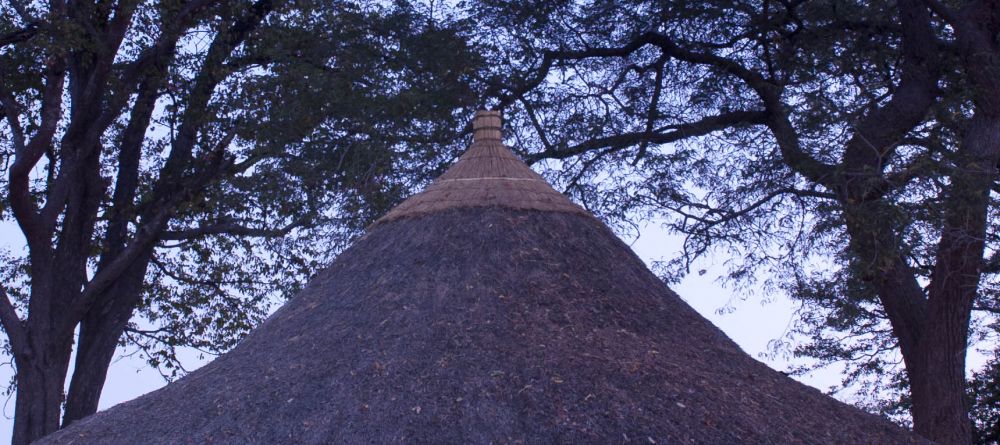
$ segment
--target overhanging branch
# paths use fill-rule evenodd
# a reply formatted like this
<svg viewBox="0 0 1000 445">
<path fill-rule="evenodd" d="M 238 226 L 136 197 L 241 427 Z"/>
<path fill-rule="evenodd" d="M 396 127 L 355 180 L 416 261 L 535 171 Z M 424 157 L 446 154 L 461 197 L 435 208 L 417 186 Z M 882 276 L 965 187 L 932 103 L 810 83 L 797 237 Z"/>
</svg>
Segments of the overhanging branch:
<svg viewBox="0 0 1000 445">
<path fill-rule="evenodd" d="M 611 148 L 621 149 L 638 144 L 662 144 L 674 142 L 693 137 L 701 136 L 733 126 L 763 124 L 767 118 L 767 114 L 762 111 L 735 111 L 706 117 L 694 122 L 672 125 L 664 128 L 667 132 L 655 131 L 632 132 L 592 139 L 573 146 L 561 149 L 551 148 L 532 155 L 527 158 L 529 164 L 545 159 L 564 159 L 579 155 L 590 151 Z"/>
<path fill-rule="evenodd" d="M 211 224 L 205 224 L 198 227 L 189 229 L 172 231 L 165 231 L 161 237 L 161 240 L 170 241 L 185 241 L 212 235 L 230 235 L 248 237 L 259 237 L 270 238 L 284 236 L 296 228 L 304 226 L 310 219 L 306 217 L 302 217 L 280 228 L 259 228 L 251 227 L 232 222 L 226 222 Z"/>
<path fill-rule="evenodd" d="M 831 188 L 834 168 L 810 155 L 801 147 L 798 134 L 791 122 L 785 106 L 781 99 L 782 88 L 759 73 L 744 66 L 737 61 L 709 52 L 700 52 L 688 49 L 669 36 L 654 32 L 645 32 L 620 47 L 589 48 L 582 50 L 545 51 L 539 66 L 532 76 L 513 88 L 508 95 L 500 98 L 501 109 L 542 83 L 554 67 L 561 63 L 596 58 L 624 58 L 649 45 L 659 48 L 665 56 L 691 64 L 709 66 L 739 78 L 756 93 L 765 106 L 766 118 L 764 122 L 772 132 L 785 162 L 792 170 L 812 181 Z"/>
</svg>

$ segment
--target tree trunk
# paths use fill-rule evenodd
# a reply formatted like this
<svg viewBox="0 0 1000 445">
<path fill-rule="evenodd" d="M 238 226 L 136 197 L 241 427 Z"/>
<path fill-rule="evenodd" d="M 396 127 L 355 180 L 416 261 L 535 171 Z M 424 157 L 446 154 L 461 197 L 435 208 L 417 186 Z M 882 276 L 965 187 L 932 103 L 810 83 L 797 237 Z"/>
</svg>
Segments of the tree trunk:
<svg viewBox="0 0 1000 445">
<path fill-rule="evenodd" d="M 136 260 L 116 283 L 102 296 L 98 302 L 87 314 L 81 323 L 76 360 L 68 394 L 63 422 L 64 427 L 77 420 L 95 413 L 98 407 L 108 371 L 119 341 L 142 295 L 142 287 L 151 255 L 151 251 Z"/>
<path fill-rule="evenodd" d="M 920 349 L 919 366 L 907 368 L 910 384 L 910 391 L 912 403 L 911 413 L 915 432 L 940 444 L 957 444 L 966 445 L 971 443 L 971 425 L 968 416 L 968 407 L 965 400 L 965 365 L 966 337 L 961 335 L 960 328 L 937 333 L 929 333 Z"/>
<path fill-rule="evenodd" d="M 911 374 L 914 425 L 917 432 L 942 444 L 967 444 L 971 442 L 971 429 L 965 397 L 965 362 L 971 313 L 981 277 L 991 187 L 996 179 L 997 166 L 1000 161 L 1000 116 L 985 111 L 980 108 L 973 117 L 956 158 L 956 170 L 951 174 L 941 238 L 929 289 L 927 319 L 920 343 L 917 372 Z"/>
<path fill-rule="evenodd" d="M 17 360 L 17 390 L 12 445 L 26 445 L 58 429 L 61 407 L 63 399 L 63 390 L 72 344 L 71 337 L 57 344 L 41 348 L 33 348 L 39 353 L 29 359 Z"/>
</svg>

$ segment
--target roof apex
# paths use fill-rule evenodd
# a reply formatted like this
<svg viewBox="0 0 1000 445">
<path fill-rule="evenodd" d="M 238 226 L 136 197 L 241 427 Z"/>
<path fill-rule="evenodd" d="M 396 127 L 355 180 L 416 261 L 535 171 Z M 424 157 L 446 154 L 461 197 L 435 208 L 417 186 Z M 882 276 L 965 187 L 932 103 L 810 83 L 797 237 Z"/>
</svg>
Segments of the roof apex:
<svg viewBox="0 0 1000 445">
<path fill-rule="evenodd" d="M 412 196 L 391 210 L 376 223 L 455 208 L 482 207 L 502 207 L 514 209 L 564 212 L 590 215 L 588 212 L 551 187 L 545 179 L 525 164 L 502 142 L 501 115 L 496 111 L 477 111 L 472 124 L 474 136 L 472 145 L 450 168 L 423 191 Z"/>
<path fill-rule="evenodd" d="M 500 112 L 488 110 L 476 111 L 472 124 L 473 130 L 473 138 L 474 142 L 489 141 L 502 141 L 502 120 Z"/>
</svg>

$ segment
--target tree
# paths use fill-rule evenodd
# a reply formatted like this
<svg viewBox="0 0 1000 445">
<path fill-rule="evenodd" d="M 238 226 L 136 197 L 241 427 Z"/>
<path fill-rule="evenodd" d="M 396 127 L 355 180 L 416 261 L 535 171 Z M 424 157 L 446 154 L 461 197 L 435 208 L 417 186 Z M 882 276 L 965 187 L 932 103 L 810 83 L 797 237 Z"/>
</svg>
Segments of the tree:
<svg viewBox="0 0 1000 445">
<path fill-rule="evenodd" d="M 998 313 L 996 213 L 997 167 L 1000 156 L 1000 7 L 993 1 L 948 2 L 909 0 L 882 2 L 764 0 L 744 2 L 558 2 L 537 11 L 531 2 L 484 3 L 476 18 L 496 30 L 481 40 L 497 42 L 492 56 L 529 74 L 507 78 L 499 71 L 486 76 L 509 119 L 517 121 L 526 158 L 552 166 L 551 174 L 590 208 L 611 219 L 626 222 L 652 213 L 670 218 L 670 228 L 687 236 L 683 256 L 664 269 L 668 279 L 685 273 L 695 258 L 723 248 L 732 256 L 729 280 L 746 285 L 767 271 L 772 277 L 763 284 L 783 290 L 801 303 L 798 331 L 809 339 L 795 351 L 828 362 L 847 361 L 851 367 L 848 379 L 894 373 L 899 356 L 906 373 L 898 381 L 907 387 L 915 431 L 940 443 L 970 443 L 971 434 L 965 401 L 965 359 L 972 317 L 989 317 Z"/>
<path fill-rule="evenodd" d="M 988 362 L 984 369 L 974 374 L 969 389 L 971 404 L 971 416 L 973 421 L 974 443 L 985 445 L 996 444 L 1000 443 L 1000 355 L 995 350 L 993 359 Z"/>
<path fill-rule="evenodd" d="M 468 74 L 478 61 L 464 44 L 462 24 L 430 16 L 404 3 L 387 6 L 346 1 L 323 2 L 266 0 L 185 0 L 45 3 L 14 0 L 0 5 L 0 149 L 5 160 L 1 217 L 16 222 L 26 240 L 26 253 L 7 252 L 0 298 L 0 318 L 16 370 L 14 444 L 26 444 L 58 428 L 65 400 L 63 425 L 95 412 L 110 361 L 120 343 L 141 348 L 152 364 L 169 374 L 178 364 L 172 348 L 191 345 L 212 352 L 227 349 L 264 315 L 275 298 L 292 293 L 329 253 L 421 180 L 418 170 L 453 157 L 458 137 L 455 109 L 473 106 Z M 65 399 L 63 394 L 75 341 L 76 359 Z"/>
</svg>

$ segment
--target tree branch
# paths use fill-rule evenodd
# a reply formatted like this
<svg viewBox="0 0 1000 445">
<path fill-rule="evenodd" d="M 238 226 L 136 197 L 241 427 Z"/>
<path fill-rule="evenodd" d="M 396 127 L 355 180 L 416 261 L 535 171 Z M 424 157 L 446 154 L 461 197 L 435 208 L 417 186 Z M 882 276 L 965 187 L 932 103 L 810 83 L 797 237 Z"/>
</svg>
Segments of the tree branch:
<svg viewBox="0 0 1000 445">
<path fill-rule="evenodd" d="M 182 184 L 171 194 L 162 196 L 147 208 L 152 210 L 140 224 L 135 236 L 126 248 L 122 250 L 120 255 L 108 261 L 106 267 L 101 267 L 72 304 L 72 309 L 82 315 L 90 306 L 95 298 L 115 282 L 134 261 L 148 249 L 152 248 L 162 234 L 178 205 L 217 178 L 219 174 L 232 167 L 232 161 L 224 155 L 225 145 L 220 144 L 215 150 L 206 154 L 202 168 L 192 175 L 186 177 L 187 181 Z"/>
<path fill-rule="evenodd" d="M 698 52 L 687 49 L 667 35 L 647 31 L 620 47 L 590 48 L 584 50 L 552 51 L 544 51 L 542 60 L 534 75 L 510 90 L 510 94 L 500 98 L 501 108 L 542 83 L 552 69 L 557 63 L 595 58 L 624 58 L 648 45 L 656 46 L 667 56 L 682 61 L 698 65 L 710 66 L 737 77 L 754 90 L 764 104 L 767 115 L 766 124 L 773 133 L 785 163 L 792 169 L 810 180 L 832 188 L 833 167 L 816 159 L 804 151 L 800 145 L 798 134 L 791 123 L 785 106 L 781 100 L 781 87 L 769 81 L 760 74 L 743 66 L 734 60 L 708 52 Z"/>
<path fill-rule="evenodd" d="M 65 76 L 64 63 L 61 59 L 55 58 L 47 66 L 40 113 L 41 121 L 33 138 L 22 146 L 20 150 L 15 150 L 15 159 L 9 170 L 9 181 L 8 190 L 11 209 L 28 242 L 29 248 L 36 254 L 49 251 L 51 248 L 49 236 L 50 228 L 42 221 L 30 189 L 29 180 L 30 171 L 38 162 L 51 145 L 62 114 L 62 101 Z"/>
<path fill-rule="evenodd" d="M 989 312 L 993 314 L 1000 315 L 1000 307 L 985 306 L 979 305 L 974 305 L 972 309 L 975 311 Z"/>
<path fill-rule="evenodd" d="M 38 20 L 34 19 L 28 11 L 25 4 L 24 4 L 23 0 L 9 0 L 11 5 L 21 18 L 23 21 L 30 23 L 36 23 Z"/>
<path fill-rule="evenodd" d="M 10 92 L 6 90 L 2 82 L 0 82 L 0 103 L 3 107 L 4 116 L 8 122 L 11 129 L 15 152 L 23 152 L 25 148 L 25 135 L 22 127 L 20 123 L 18 114 L 20 107 L 16 100 Z"/>
<path fill-rule="evenodd" d="M 803 190 L 792 188 L 781 188 L 773 191 L 744 207 L 737 210 L 727 211 L 721 211 L 717 208 L 701 204 L 697 206 L 710 210 L 705 214 L 717 213 L 721 213 L 718 217 L 713 219 L 683 211 L 680 208 L 665 206 L 671 210 L 680 214 L 686 218 L 690 218 L 704 225 L 706 229 L 712 227 L 728 222 L 741 217 L 749 213 L 776 198 L 783 195 L 791 195 L 803 197 L 809 197 L 825 199 L 833 199 L 837 197 L 832 194 L 807 190 Z M 687 202 L 681 205 L 688 206 Z"/>
<path fill-rule="evenodd" d="M 224 222 L 212 224 L 203 224 L 198 227 L 189 229 L 170 231 L 165 231 L 160 239 L 171 241 L 186 241 L 210 235 L 217 235 L 222 234 L 249 237 L 259 237 L 270 238 L 284 236 L 296 228 L 303 227 L 311 218 L 303 216 L 282 227 L 273 229 L 248 227 L 234 222 Z"/>
<path fill-rule="evenodd" d="M 953 26 L 960 22 L 959 15 L 960 14 L 938 0 L 922 0 L 933 12 L 939 16 L 946 22 Z"/>
<path fill-rule="evenodd" d="M 107 224 L 105 246 L 100 262 L 102 266 L 121 253 L 127 239 L 127 226 L 134 214 L 133 202 L 137 191 L 142 148 L 146 130 L 152 117 L 159 91 L 166 74 L 164 68 L 163 72 L 144 78 L 139 87 L 139 91 L 131 111 L 129 121 L 123 133 L 119 144 L 118 167 L 111 204 L 111 208 L 115 209 Z"/>
<path fill-rule="evenodd" d="M 178 40 L 191 25 L 196 17 L 197 13 L 213 3 L 213 0 L 195 0 L 189 2 L 175 15 L 164 21 L 162 25 L 165 29 L 160 39 L 150 47 L 146 49 L 131 63 L 123 66 L 122 83 L 128 85 L 135 84 L 139 76 L 151 65 L 163 64 L 162 60 L 164 55 L 173 52 Z"/>
<path fill-rule="evenodd" d="M 659 113 L 659 104 L 662 91 L 665 64 L 669 60 L 664 53 L 656 62 L 656 70 L 654 78 L 654 88 L 647 111 L 645 133 L 651 133 Z M 633 165 L 637 164 L 641 158 L 645 155 L 650 141 L 644 140 L 639 147 L 636 156 L 633 161 Z"/>
<path fill-rule="evenodd" d="M 901 80 L 887 103 L 880 107 L 875 106 L 855 127 L 854 133 L 846 145 L 843 161 L 847 199 L 859 200 L 872 189 L 879 186 L 882 174 L 896 148 L 906 135 L 926 117 L 938 94 L 937 81 L 940 70 L 936 56 L 936 48 L 929 12 L 915 1 L 903 0 L 899 6 L 903 37 L 903 59 Z"/>
<path fill-rule="evenodd" d="M 95 298 L 116 280 L 142 252 L 152 247 L 162 234 L 177 205 L 195 191 L 201 189 L 219 174 L 232 166 L 232 162 L 225 157 L 225 144 L 208 153 L 202 168 L 190 175 L 184 174 L 190 162 L 198 131 L 207 116 L 205 109 L 217 84 L 228 75 L 229 71 L 224 66 L 224 62 L 231 54 L 263 20 L 275 6 L 273 0 L 257 0 L 248 14 L 223 28 L 216 36 L 209 48 L 207 56 L 195 78 L 185 109 L 178 138 L 174 141 L 170 155 L 154 188 L 152 201 L 146 203 L 147 214 L 131 243 L 115 258 L 107 262 L 107 266 L 100 268 L 73 303 L 73 310 L 83 313 Z"/>
<path fill-rule="evenodd" d="M 13 305 L 5 288 L 0 285 L 0 320 L 7 335 L 13 353 L 15 357 L 23 357 L 32 355 L 27 335 L 27 330 L 23 322 L 17 314 L 16 310 Z"/>
<path fill-rule="evenodd" d="M 544 129 L 539 121 L 533 106 L 530 103 L 530 102 L 522 97 L 518 99 L 524 108 L 527 115 L 541 141 L 545 151 L 553 151 L 554 149 L 552 145 L 549 141 Z"/>
<path fill-rule="evenodd" d="M 0 37 L 0 48 L 12 44 L 23 42 L 29 40 L 37 34 L 38 28 L 37 23 L 32 22 L 25 27 L 16 31 L 14 31 Z"/>
<path fill-rule="evenodd" d="M 230 24 L 223 26 L 210 45 L 204 61 L 193 82 L 181 120 L 177 136 L 172 145 L 170 154 L 165 163 L 161 176 L 154 189 L 154 194 L 158 196 L 175 194 L 184 180 L 183 175 L 189 164 L 197 138 L 197 132 L 208 116 L 206 108 L 216 86 L 232 72 L 232 68 L 227 68 L 224 63 L 232 53 L 263 20 L 266 15 L 275 7 L 275 0 L 257 0 L 247 15 Z"/>
<path fill-rule="evenodd" d="M 527 157 L 526 161 L 530 164 L 537 162 L 543 159 L 564 159 L 582 154 L 586 152 L 610 147 L 621 149 L 638 143 L 657 144 L 663 144 L 708 134 L 715 131 L 739 125 L 763 124 L 767 118 L 767 114 L 762 111 L 735 111 L 706 117 L 694 122 L 673 125 L 664 128 L 672 131 L 666 132 L 637 132 L 627 133 L 593 139 L 583 142 L 574 146 L 560 149 L 553 148 Z"/>
</svg>

